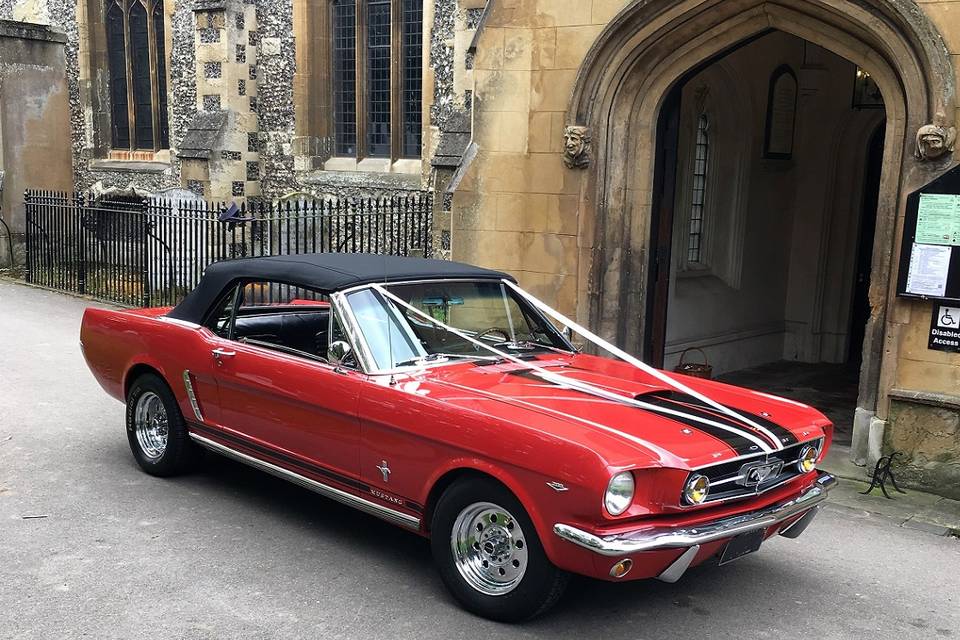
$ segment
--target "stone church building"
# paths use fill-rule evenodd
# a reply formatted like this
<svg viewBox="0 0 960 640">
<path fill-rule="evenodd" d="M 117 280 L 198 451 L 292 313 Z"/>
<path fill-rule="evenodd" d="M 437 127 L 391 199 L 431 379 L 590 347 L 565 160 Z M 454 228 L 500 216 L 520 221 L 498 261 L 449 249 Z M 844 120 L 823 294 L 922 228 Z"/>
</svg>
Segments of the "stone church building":
<svg viewBox="0 0 960 640">
<path fill-rule="evenodd" d="M 418 189 L 434 191 L 436 241 L 447 257 L 510 271 L 532 292 L 648 361 L 673 369 L 681 359 L 704 358 L 720 377 L 837 410 L 838 441 L 860 465 L 872 463 L 882 452 L 903 451 L 902 479 L 960 498 L 960 355 L 927 348 L 934 302 L 897 295 L 908 196 L 955 167 L 960 10 L 957 2 L 894 0 L 22 0 L 0 0 L 0 18 L 45 24 L 63 35 L 74 184 L 77 189 L 188 190 L 209 200 L 234 201 L 296 194 L 376 194 Z"/>
</svg>

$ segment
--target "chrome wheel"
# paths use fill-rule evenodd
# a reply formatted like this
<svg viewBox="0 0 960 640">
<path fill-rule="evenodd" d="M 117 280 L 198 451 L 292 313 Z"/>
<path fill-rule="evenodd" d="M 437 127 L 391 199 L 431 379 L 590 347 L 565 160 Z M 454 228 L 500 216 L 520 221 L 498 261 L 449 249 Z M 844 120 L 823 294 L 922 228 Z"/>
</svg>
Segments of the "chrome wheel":
<svg viewBox="0 0 960 640">
<path fill-rule="evenodd" d="M 461 511 L 454 523 L 451 534 L 451 546 L 456 568 L 465 581 L 475 590 L 489 596 L 505 595 L 515 589 L 523 577 L 527 566 L 528 556 L 526 541 L 518 520 L 507 510 L 493 503 L 482 502 L 469 505 Z"/>
<path fill-rule="evenodd" d="M 166 410 L 160 397 L 152 391 L 146 391 L 139 398 L 135 409 L 134 420 L 135 431 L 138 444 L 144 456 L 151 461 L 159 459 L 164 453 L 167 445 L 169 430 L 169 424 Z"/>
</svg>

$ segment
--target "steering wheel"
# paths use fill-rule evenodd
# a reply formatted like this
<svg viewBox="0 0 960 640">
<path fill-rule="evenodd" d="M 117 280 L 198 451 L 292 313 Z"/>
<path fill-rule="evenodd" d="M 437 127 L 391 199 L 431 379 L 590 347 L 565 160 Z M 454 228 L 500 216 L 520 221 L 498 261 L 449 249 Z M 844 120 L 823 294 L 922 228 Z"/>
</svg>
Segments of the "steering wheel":
<svg viewBox="0 0 960 640">
<path fill-rule="evenodd" d="M 502 328 L 493 326 L 495 327 L 489 327 L 475 334 L 474 339 L 480 340 L 490 334 L 497 333 L 501 334 L 503 338 L 502 340 L 496 340 L 496 342 L 506 342 L 510 340 L 510 333 L 506 330 Z"/>
</svg>

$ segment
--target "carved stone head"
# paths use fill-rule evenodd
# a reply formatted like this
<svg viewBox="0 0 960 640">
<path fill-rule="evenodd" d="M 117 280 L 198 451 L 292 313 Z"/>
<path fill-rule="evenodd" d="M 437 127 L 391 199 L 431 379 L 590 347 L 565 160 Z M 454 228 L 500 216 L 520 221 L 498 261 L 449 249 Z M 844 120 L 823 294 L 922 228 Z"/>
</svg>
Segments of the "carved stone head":
<svg viewBox="0 0 960 640">
<path fill-rule="evenodd" d="M 939 125 L 928 124 L 918 128 L 916 139 L 916 158 L 923 160 L 930 160 L 938 158 L 953 151 L 956 137 L 956 131 L 954 127 L 947 128 Z"/>
<path fill-rule="evenodd" d="M 586 168 L 590 162 L 590 152 L 591 136 L 588 127 L 576 125 L 570 125 L 565 128 L 564 135 L 564 142 L 563 161 L 566 167 L 571 169 L 578 168 Z"/>
</svg>

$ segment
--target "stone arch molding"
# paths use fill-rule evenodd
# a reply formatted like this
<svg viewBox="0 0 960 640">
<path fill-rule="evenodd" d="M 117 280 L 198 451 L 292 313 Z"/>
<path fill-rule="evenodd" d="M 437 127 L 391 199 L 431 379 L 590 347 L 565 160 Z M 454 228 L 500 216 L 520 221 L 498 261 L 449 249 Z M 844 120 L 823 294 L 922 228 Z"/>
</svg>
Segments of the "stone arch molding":
<svg viewBox="0 0 960 640">
<path fill-rule="evenodd" d="M 594 162 L 584 178 L 581 206 L 581 240 L 591 264 L 582 266 L 578 315 L 634 353 L 642 353 L 644 346 L 657 122 L 662 103 L 672 87 L 694 69 L 747 40 L 771 30 L 783 31 L 817 44 L 859 65 L 874 77 L 885 99 L 887 123 L 870 294 L 872 312 L 865 341 L 859 406 L 872 414 L 883 402 L 877 395 L 882 367 L 887 367 L 882 358 L 897 215 L 908 192 L 943 171 L 952 159 L 931 163 L 915 159 L 916 130 L 930 122 L 946 129 L 954 125 L 956 77 L 941 36 L 913 0 L 633 0 L 607 25 L 587 54 L 576 78 L 566 124 L 587 127 L 593 138 Z"/>
<path fill-rule="evenodd" d="M 681 47 L 689 50 L 691 36 L 696 33 L 724 43 L 719 50 L 732 45 L 725 28 L 752 25 L 755 35 L 771 29 L 781 30 L 814 42 L 856 63 L 876 76 L 881 70 L 893 72 L 894 76 L 882 78 L 892 86 L 879 85 L 885 96 L 891 95 L 901 81 L 909 96 L 922 102 L 915 105 L 921 120 L 943 125 L 952 124 L 956 87 L 955 76 L 948 52 L 940 34 L 913 0 L 805 0 L 789 2 L 785 0 L 633 0 L 609 23 L 588 52 L 577 76 L 569 110 L 571 125 L 592 123 L 596 114 L 608 104 L 609 90 L 616 87 L 642 58 L 675 59 Z"/>
</svg>

